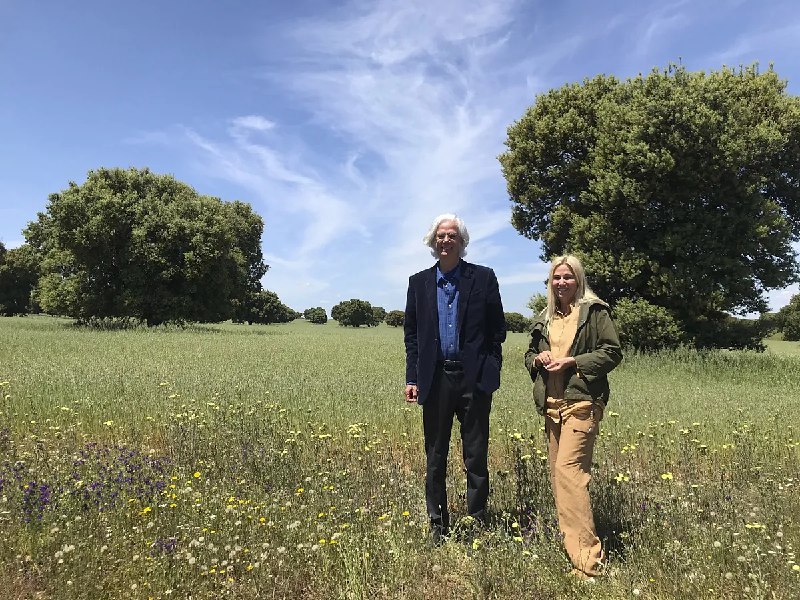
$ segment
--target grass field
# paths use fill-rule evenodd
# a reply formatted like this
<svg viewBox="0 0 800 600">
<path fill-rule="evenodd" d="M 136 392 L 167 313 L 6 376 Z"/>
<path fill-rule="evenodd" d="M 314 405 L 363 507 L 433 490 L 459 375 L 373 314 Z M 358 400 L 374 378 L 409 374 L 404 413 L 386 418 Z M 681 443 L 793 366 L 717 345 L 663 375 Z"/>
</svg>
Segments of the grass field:
<svg viewBox="0 0 800 600">
<path fill-rule="evenodd" d="M 504 346 L 503 385 L 493 399 L 490 457 L 492 484 L 490 527 L 476 535 L 456 536 L 439 548 L 428 545 L 423 493 L 424 462 L 420 410 L 403 402 L 404 355 L 401 331 L 384 326 L 357 330 L 299 322 L 273 326 L 222 325 L 159 330 L 91 331 L 51 317 L 0 318 L 0 587 L 6 598 L 91 599 L 166 598 L 798 598 L 800 529 L 800 344 L 768 340 L 768 352 L 678 352 L 628 356 L 611 377 L 612 395 L 597 447 L 592 493 L 598 528 L 610 555 L 607 575 L 589 587 L 565 576 L 570 567 L 559 542 L 544 458 L 543 426 L 532 405 L 529 378 L 521 364 L 527 336 L 512 333 Z M 449 475 L 453 516 L 463 516 L 465 484 L 455 435 Z"/>
</svg>

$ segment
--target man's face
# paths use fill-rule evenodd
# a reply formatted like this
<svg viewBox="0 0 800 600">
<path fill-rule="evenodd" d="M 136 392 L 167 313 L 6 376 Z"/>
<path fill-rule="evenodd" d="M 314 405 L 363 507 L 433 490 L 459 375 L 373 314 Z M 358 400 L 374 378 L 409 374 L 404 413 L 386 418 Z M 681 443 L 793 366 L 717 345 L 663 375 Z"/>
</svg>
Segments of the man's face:
<svg viewBox="0 0 800 600">
<path fill-rule="evenodd" d="M 463 242 L 460 236 L 455 222 L 451 220 L 447 220 L 441 222 L 437 229 L 435 238 L 436 248 L 436 252 L 439 258 L 459 257 Z"/>
</svg>

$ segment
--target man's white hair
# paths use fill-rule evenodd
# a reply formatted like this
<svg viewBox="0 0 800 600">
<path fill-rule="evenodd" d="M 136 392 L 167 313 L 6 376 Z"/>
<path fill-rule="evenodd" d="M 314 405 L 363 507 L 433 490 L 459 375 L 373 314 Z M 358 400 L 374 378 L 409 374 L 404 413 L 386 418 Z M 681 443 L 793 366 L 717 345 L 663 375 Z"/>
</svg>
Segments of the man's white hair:
<svg viewBox="0 0 800 600">
<path fill-rule="evenodd" d="M 446 213 L 438 216 L 434 219 L 428 231 L 423 238 L 423 243 L 431 248 L 431 253 L 435 258 L 439 258 L 436 247 L 436 233 L 441 224 L 446 221 L 453 221 L 461 239 L 459 257 L 463 258 L 467 253 L 466 248 L 469 243 L 469 233 L 462 219 L 453 213 Z"/>
</svg>

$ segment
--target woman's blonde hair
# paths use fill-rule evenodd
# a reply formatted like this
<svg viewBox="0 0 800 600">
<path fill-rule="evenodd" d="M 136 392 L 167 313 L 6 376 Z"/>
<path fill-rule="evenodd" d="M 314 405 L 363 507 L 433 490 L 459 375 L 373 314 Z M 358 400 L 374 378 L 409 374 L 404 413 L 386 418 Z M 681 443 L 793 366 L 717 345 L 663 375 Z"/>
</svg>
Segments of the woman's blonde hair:
<svg viewBox="0 0 800 600">
<path fill-rule="evenodd" d="M 602 301 L 590 288 L 586 279 L 585 271 L 580 259 L 573 255 L 563 255 L 553 259 L 549 272 L 547 282 L 547 306 L 545 310 L 545 323 L 549 323 L 558 308 L 558 304 L 552 284 L 554 272 L 560 265 L 566 265 L 570 268 L 576 279 L 577 287 L 573 307 L 586 302 Z"/>
</svg>

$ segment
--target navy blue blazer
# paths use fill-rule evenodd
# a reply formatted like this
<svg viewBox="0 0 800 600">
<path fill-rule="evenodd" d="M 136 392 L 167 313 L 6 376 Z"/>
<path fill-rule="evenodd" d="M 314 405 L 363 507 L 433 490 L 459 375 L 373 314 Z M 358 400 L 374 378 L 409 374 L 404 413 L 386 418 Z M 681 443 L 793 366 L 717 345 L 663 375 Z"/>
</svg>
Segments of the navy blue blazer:
<svg viewBox="0 0 800 600">
<path fill-rule="evenodd" d="M 476 386 L 485 393 L 490 394 L 499 388 L 502 362 L 502 344 L 506 337 L 506 324 L 497 279 L 492 269 L 467 262 L 462 260 L 459 281 L 458 317 L 460 353 L 464 368 L 465 384 L 469 390 Z M 418 393 L 418 404 L 424 404 L 431 391 L 440 346 L 438 319 L 436 265 L 410 276 L 409 281 L 404 326 L 406 354 L 406 383 L 416 382 Z"/>
</svg>

